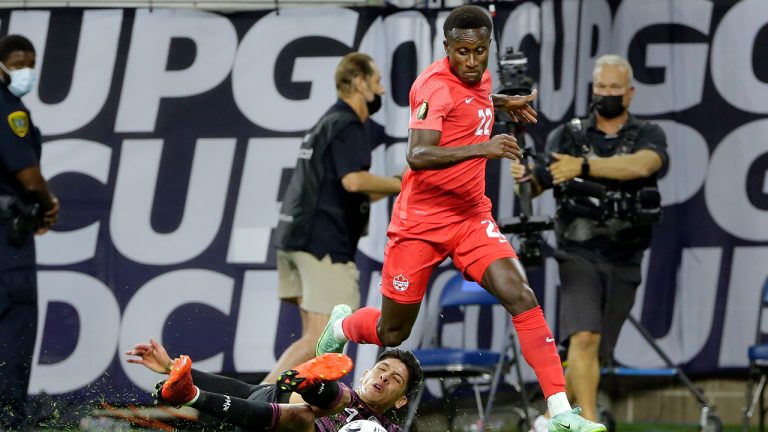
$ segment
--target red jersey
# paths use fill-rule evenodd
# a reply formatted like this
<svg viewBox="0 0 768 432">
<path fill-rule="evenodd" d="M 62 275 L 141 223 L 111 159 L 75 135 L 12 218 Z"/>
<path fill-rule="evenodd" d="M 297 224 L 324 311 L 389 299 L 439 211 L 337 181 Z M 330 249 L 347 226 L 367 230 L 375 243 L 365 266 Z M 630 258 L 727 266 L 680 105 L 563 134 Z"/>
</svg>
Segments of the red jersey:
<svg viewBox="0 0 768 432">
<path fill-rule="evenodd" d="M 409 129 L 425 129 L 436 130 L 442 132 L 439 147 L 457 147 L 489 141 L 494 119 L 494 111 L 491 98 L 491 75 L 486 69 L 480 83 L 474 86 L 465 84 L 451 72 L 447 57 L 432 64 L 416 79 L 409 92 L 410 114 Z M 401 192 L 394 206 L 393 215 L 402 219 L 424 222 L 444 223 L 462 220 L 470 215 L 491 212 L 491 202 L 485 195 L 485 173 L 486 159 L 481 157 L 468 160 L 444 169 L 408 170 L 403 179 Z"/>
</svg>

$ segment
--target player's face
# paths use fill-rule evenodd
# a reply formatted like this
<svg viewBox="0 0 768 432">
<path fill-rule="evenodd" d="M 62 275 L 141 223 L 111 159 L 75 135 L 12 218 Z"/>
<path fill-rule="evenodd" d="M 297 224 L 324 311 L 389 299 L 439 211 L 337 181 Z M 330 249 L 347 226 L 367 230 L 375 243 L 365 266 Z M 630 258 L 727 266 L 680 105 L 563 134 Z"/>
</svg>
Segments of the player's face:
<svg viewBox="0 0 768 432">
<path fill-rule="evenodd" d="M 463 83 L 470 85 L 477 85 L 482 79 L 483 74 L 487 68 L 491 41 L 489 29 L 483 27 L 478 29 L 453 29 L 444 42 L 444 46 L 450 62 L 451 70 Z"/>
<path fill-rule="evenodd" d="M 593 72 L 593 94 L 603 96 L 622 96 L 622 104 L 624 108 L 628 108 L 634 93 L 634 88 L 630 82 L 628 69 L 620 65 L 606 65 L 600 67 Z"/>
<path fill-rule="evenodd" d="M 408 384 L 408 370 L 405 364 L 401 360 L 394 358 L 387 358 L 375 364 L 371 370 L 366 371 L 361 379 L 361 385 L 359 393 L 362 400 L 370 406 L 382 412 L 394 407 L 399 408 L 403 406 L 408 402 L 405 396 Z"/>
</svg>

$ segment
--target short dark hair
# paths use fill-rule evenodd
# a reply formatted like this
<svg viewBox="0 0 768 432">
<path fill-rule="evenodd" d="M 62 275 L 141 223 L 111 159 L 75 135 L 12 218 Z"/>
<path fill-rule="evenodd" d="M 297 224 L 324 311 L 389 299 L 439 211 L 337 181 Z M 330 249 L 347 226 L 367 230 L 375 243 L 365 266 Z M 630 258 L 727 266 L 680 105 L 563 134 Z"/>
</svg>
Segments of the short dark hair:
<svg viewBox="0 0 768 432">
<path fill-rule="evenodd" d="M 383 360 L 391 358 L 397 359 L 403 362 L 408 371 L 408 383 L 406 391 L 406 395 L 410 395 L 422 382 L 424 378 L 422 369 L 420 363 L 416 358 L 411 351 L 403 350 L 395 348 L 391 348 L 386 350 L 380 354 L 377 360 L 377 363 Z"/>
<path fill-rule="evenodd" d="M 0 62 L 4 62 L 13 51 L 22 51 L 35 52 L 34 47 L 30 40 L 23 36 L 14 34 L 12 35 L 7 35 L 1 38 L 0 39 Z"/>
<path fill-rule="evenodd" d="M 454 9 L 445 20 L 443 27 L 444 37 L 448 39 L 451 32 L 455 29 L 474 29 L 487 28 L 490 34 L 493 28 L 493 24 L 491 19 L 484 9 L 475 5 L 464 5 Z"/>
<path fill-rule="evenodd" d="M 372 64 L 373 60 L 369 55 L 358 52 L 353 52 L 344 56 L 338 65 L 335 74 L 336 89 L 341 93 L 345 94 L 350 92 L 353 79 L 358 76 L 362 76 L 367 79 L 374 73 Z"/>
</svg>

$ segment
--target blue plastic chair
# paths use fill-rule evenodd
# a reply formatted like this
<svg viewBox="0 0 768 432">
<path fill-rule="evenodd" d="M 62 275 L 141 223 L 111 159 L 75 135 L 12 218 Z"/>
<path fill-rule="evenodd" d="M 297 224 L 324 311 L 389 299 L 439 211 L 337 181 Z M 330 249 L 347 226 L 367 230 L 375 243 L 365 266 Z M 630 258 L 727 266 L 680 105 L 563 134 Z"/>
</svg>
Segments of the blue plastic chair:
<svg viewBox="0 0 768 432">
<path fill-rule="evenodd" d="M 514 364 L 516 368 L 518 382 L 522 384 L 522 375 L 516 353 L 518 352 L 514 335 L 511 331 L 511 319 L 506 322 L 504 341 L 500 350 L 451 348 L 439 346 L 439 328 L 442 323 L 441 317 L 444 310 L 450 308 L 472 306 L 495 306 L 502 307 L 497 299 L 477 283 L 465 280 L 458 274 L 445 285 L 439 301 L 439 312 L 436 317 L 429 317 L 427 328 L 433 330 L 433 338 L 429 346 L 414 350 L 413 353 L 420 362 L 426 379 L 439 379 L 445 396 L 451 393 L 461 384 L 473 384 L 477 404 L 479 420 L 486 425 L 491 412 L 502 373 Z M 410 405 L 408 414 L 404 430 L 408 431 L 413 421 L 424 390 L 423 382 Z M 528 410 L 524 386 L 520 385 L 517 389 L 521 394 L 524 406 L 519 412 L 526 422 Z M 479 384 L 490 384 L 490 389 L 484 409 L 479 388 Z M 445 378 L 458 378 L 459 385 L 448 387 Z M 453 415 L 449 415 L 449 430 L 453 429 Z M 473 382 L 468 382 L 471 377 Z"/>
<path fill-rule="evenodd" d="M 759 424 L 759 428 L 760 432 L 764 432 L 765 428 L 765 402 L 764 397 L 766 382 L 768 379 L 768 341 L 762 330 L 764 310 L 768 305 L 768 279 L 766 279 L 762 289 L 760 305 L 758 312 L 757 328 L 755 340 L 755 344 L 750 346 L 747 351 L 749 362 L 749 375 L 747 383 L 746 400 L 746 406 L 744 410 L 743 424 L 742 431 L 748 431 L 755 410 L 758 410 Z"/>
</svg>

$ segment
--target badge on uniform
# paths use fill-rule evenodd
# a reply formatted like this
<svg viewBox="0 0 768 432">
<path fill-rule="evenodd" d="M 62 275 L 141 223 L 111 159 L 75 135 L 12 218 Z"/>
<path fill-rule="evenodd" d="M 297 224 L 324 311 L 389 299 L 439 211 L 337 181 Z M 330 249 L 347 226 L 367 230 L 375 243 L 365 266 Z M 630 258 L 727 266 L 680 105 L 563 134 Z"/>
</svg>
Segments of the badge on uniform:
<svg viewBox="0 0 768 432">
<path fill-rule="evenodd" d="M 422 120 L 424 120 L 427 116 L 429 108 L 427 100 L 424 100 L 417 110 L 417 119 Z"/>
<path fill-rule="evenodd" d="M 10 127 L 13 132 L 18 136 L 22 138 L 25 137 L 29 130 L 29 118 L 26 112 L 22 111 L 15 111 L 8 115 L 7 119 Z"/>
</svg>

